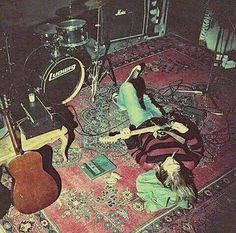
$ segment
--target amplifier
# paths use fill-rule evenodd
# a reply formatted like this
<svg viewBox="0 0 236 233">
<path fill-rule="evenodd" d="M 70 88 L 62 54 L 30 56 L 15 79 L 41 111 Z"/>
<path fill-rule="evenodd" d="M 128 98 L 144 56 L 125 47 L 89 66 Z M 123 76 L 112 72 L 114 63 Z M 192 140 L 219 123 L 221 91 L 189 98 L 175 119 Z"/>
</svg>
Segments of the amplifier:
<svg viewBox="0 0 236 233">
<path fill-rule="evenodd" d="M 149 38 L 156 37 L 160 37 L 164 36 L 166 32 L 167 20 L 169 6 L 170 0 L 147 0 L 147 14 L 146 29 L 146 33 Z"/>
<path fill-rule="evenodd" d="M 114 0 L 109 2 L 97 10 L 93 10 L 82 16 L 87 22 L 89 35 L 96 40 L 97 34 L 97 28 L 99 28 L 99 40 L 101 43 L 110 42 L 121 41 L 119 40 L 127 39 L 144 36 L 153 37 L 161 37 L 165 35 L 167 22 L 167 17 L 169 5 L 170 0 Z"/>
<path fill-rule="evenodd" d="M 112 42 L 135 37 L 142 36 L 145 34 L 145 28 L 147 16 L 147 3 L 146 5 L 147 0 L 113 0 L 106 4 L 99 10 L 98 14 L 100 14 L 101 28 L 101 42 L 108 41 Z"/>
</svg>

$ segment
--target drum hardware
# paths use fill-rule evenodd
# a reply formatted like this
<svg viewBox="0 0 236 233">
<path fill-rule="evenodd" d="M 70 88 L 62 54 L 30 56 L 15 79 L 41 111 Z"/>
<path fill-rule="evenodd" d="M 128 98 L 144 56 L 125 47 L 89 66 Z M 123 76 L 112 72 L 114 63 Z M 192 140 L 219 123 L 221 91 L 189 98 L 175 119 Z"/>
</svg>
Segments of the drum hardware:
<svg viewBox="0 0 236 233">
<path fill-rule="evenodd" d="M 62 36 L 61 36 L 57 34 L 56 25 L 54 24 L 48 23 L 44 23 L 46 24 L 42 24 L 36 27 L 35 32 L 40 35 L 41 38 L 43 42 L 43 46 L 47 49 L 51 51 L 51 55 L 53 59 L 57 59 L 57 58 L 61 57 L 60 46 L 60 41 L 63 39 Z"/>
<path fill-rule="evenodd" d="M 61 55 L 61 54 L 58 46 L 54 46 L 53 51 L 52 49 L 51 56 L 55 59 L 56 59 L 62 56 Z"/>
<path fill-rule="evenodd" d="M 23 69 L 24 73 L 24 77 L 26 84 L 30 87 L 43 98 L 47 102 L 51 104 L 58 105 L 65 104 L 73 99 L 79 92 L 84 82 L 85 74 L 85 69 L 83 63 L 78 59 L 74 57 L 67 55 L 62 55 L 60 52 L 59 47 L 48 44 L 44 44 L 39 47 L 31 52 L 26 59 L 24 65 Z"/>
<path fill-rule="evenodd" d="M 88 35 L 85 29 L 86 21 L 78 19 L 72 19 L 70 20 L 62 21 L 56 25 L 48 23 L 41 25 L 36 28 L 35 32 L 39 34 L 43 40 L 43 44 L 36 48 L 28 55 L 23 66 L 24 76 L 26 83 L 45 99 L 48 103 L 58 105 L 65 104 L 74 98 L 81 89 L 84 82 L 85 74 L 85 69 L 83 63 L 78 59 L 72 56 L 68 55 L 69 50 L 75 52 L 79 46 L 84 45 L 87 41 Z"/>
<path fill-rule="evenodd" d="M 62 37 L 61 36 L 57 36 L 56 39 L 55 37 L 51 44 L 49 44 L 51 51 L 51 55 L 53 59 L 56 59 L 62 56 L 61 52 L 60 51 L 60 42 L 62 39 Z"/>
<path fill-rule="evenodd" d="M 99 8 L 98 11 L 97 24 L 95 25 L 97 32 L 95 45 L 94 47 L 95 57 L 91 65 L 88 70 L 88 78 L 92 80 L 91 89 L 92 95 L 91 93 L 91 98 L 92 102 L 95 102 L 95 99 L 99 82 L 107 75 L 111 78 L 114 83 L 114 85 L 117 85 L 116 78 L 113 70 L 111 61 L 108 57 L 107 55 L 110 45 L 110 43 L 103 45 L 106 47 L 104 55 L 100 56 L 99 52 L 100 48 L 100 40 L 99 42 L 100 34 L 100 26 L 101 28 L 100 20 L 101 8 Z M 107 62 L 109 67 L 105 69 L 105 63 Z"/>
</svg>

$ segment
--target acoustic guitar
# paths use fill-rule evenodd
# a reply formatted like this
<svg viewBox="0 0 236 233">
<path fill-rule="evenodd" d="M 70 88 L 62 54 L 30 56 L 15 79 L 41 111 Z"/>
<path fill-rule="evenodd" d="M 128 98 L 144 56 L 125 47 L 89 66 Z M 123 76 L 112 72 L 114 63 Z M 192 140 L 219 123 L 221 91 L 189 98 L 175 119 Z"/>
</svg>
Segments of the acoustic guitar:
<svg viewBox="0 0 236 233">
<path fill-rule="evenodd" d="M 6 96 L 3 96 L 0 101 L 3 114 L 4 121 L 8 129 L 9 133 L 16 155 L 16 157 L 8 163 L 7 167 L 8 173 L 12 176 L 13 180 L 13 187 L 11 192 L 12 203 L 19 212 L 26 214 L 30 214 L 36 212 L 45 208 L 52 204 L 58 197 L 60 192 L 58 185 L 55 179 L 44 170 L 43 166 L 43 162 L 41 154 L 35 151 L 30 151 L 23 153 L 20 152 L 20 147 L 17 139 L 9 116 L 7 100 Z"/>
</svg>

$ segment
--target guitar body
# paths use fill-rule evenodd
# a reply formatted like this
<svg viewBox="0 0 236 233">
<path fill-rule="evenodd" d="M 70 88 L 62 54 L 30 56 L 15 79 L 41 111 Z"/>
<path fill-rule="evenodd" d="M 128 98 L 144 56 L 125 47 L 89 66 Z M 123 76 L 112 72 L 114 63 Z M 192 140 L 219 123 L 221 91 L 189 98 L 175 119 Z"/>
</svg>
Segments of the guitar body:
<svg viewBox="0 0 236 233">
<path fill-rule="evenodd" d="M 40 153 L 32 151 L 27 152 L 21 155 L 21 149 L 19 143 L 19 141 L 16 136 L 16 130 L 13 128 L 11 120 L 9 116 L 8 107 L 8 100 L 6 95 L 2 95 L 4 96 L 0 96 L 0 108 L 3 113 L 3 118 L 8 130 L 10 137 L 15 153 L 16 157 L 8 163 L 7 169 L 13 179 L 12 198 L 12 203 L 19 212 L 26 214 L 30 214 L 36 212 L 45 208 L 52 204 L 58 197 L 61 190 L 59 182 L 59 175 L 56 180 L 54 169 L 48 165 L 49 163 L 45 164 Z"/>
<path fill-rule="evenodd" d="M 59 190 L 58 185 L 52 176 L 47 173 L 43 168 L 43 162 L 40 153 L 32 151 L 29 151 L 17 157 L 8 164 L 8 170 L 14 180 L 14 186 L 12 192 L 12 200 L 13 204 L 18 211 L 25 214 L 30 214 L 36 212 L 45 208 L 52 204 L 58 198 L 59 194 Z"/>
</svg>

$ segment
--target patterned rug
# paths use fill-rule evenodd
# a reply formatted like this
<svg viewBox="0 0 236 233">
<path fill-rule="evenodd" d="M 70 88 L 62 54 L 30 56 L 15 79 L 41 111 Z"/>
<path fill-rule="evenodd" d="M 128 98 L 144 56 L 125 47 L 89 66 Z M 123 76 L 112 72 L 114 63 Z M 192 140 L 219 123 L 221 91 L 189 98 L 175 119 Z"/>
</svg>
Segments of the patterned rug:
<svg viewBox="0 0 236 233">
<path fill-rule="evenodd" d="M 67 164 L 62 163 L 61 157 L 58 153 L 60 144 L 54 144 L 53 164 L 61 176 L 62 182 L 62 191 L 58 200 L 49 207 L 37 213 L 29 215 L 20 214 L 13 206 L 1 221 L 3 232 L 50 232 L 75 233 L 80 232 L 91 233 L 96 232 L 100 233 L 139 232 L 147 233 L 152 232 L 218 232 L 210 225 L 214 215 L 222 216 L 222 212 L 235 199 L 232 195 L 235 188 L 235 159 L 233 150 L 235 139 L 235 126 L 231 119 L 236 116 L 231 103 L 232 97 L 224 107 L 227 111 L 226 115 L 220 117 L 212 114 L 214 107 L 209 99 L 178 91 L 182 90 L 194 90 L 200 86 L 209 78 L 209 70 L 212 54 L 204 49 L 195 46 L 180 38 L 173 35 L 150 41 L 135 46 L 125 51 L 121 51 L 111 55 L 111 58 L 118 83 L 118 86 L 113 86 L 109 78 L 105 78 L 100 84 L 95 103 L 91 102 L 91 91 L 89 87 L 83 88 L 76 99 L 72 101 L 83 130 L 78 127 L 75 132 L 76 137 L 69 151 L 69 160 Z M 117 131 L 128 125 L 126 112 L 120 112 L 111 101 L 111 95 L 118 90 L 119 86 L 135 64 L 145 62 L 147 66 L 144 73 L 148 91 L 161 105 L 168 106 L 182 114 L 186 115 L 200 127 L 206 150 L 204 158 L 194 172 L 195 182 L 199 192 L 199 199 L 197 204 L 188 210 L 184 210 L 176 208 L 164 209 L 152 214 L 146 212 L 140 199 L 136 196 L 135 181 L 137 176 L 143 171 L 127 153 L 127 149 L 122 141 L 112 144 L 103 144 L 98 141 L 99 137 L 106 134 L 110 131 Z M 117 167 L 115 171 L 100 177 L 92 181 L 80 170 L 80 165 L 99 154 L 105 154 Z M 214 83 L 214 88 L 223 89 L 223 85 L 228 85 L 228 91 L 233 93 L 233 84 L 223 84 L 222 79 L 217 79 Z M 1 182 L 7 187 L 11 186 L 11 177 L 4 171 Z M 222 202 L 226 202 L 221 206 L 217 204 Z M 217 91 L 223 96 L 223 91 Z"/>
<path fill-rule="evenodd" d="M 236 205 L 236 199 L 234 194 L 236 190 L 236 169 L 232 169 L 227 173 L 225 174 L 206 186 L 206 187 L 199 191 L 197 204 L 193 207 L 192 206 L 187 210 L 179 208 L 173 208 L 166 212 L 162 215 L 157 217 L 134 231 L 136 233 L 141 232 L 145 233 L 154 232 L 161 232 L 159 233 L 169 232 L 180 233 L 180 232 L 203 233 L 209 233 L 224 232 L 231 233 L 235 232 L 236 228 L 234 212 Z"/>
</svg>

